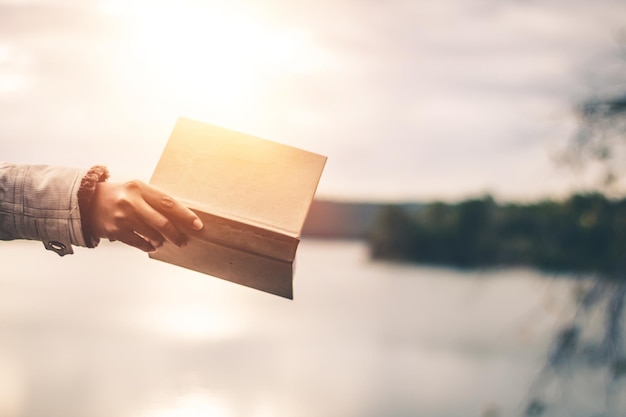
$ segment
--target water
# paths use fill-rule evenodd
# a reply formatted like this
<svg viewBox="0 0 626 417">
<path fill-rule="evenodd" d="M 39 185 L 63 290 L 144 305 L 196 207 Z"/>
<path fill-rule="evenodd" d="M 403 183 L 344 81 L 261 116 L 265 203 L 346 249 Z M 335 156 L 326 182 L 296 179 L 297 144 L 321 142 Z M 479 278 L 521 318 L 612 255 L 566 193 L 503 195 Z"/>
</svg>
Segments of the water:
<svg viewBox="0 0 626 417">
<path fill-rule="evenodd" d="M 96 250 L 79 249 L 75 255 L 62 258 L 47 252 L 36 242 L 0 242 L 3 270 L 0 289 L 0 416 L 119 417 L 313 417 L 504 416 L 520 414 L 525 409 L 529 389 L 545 362 L 555 332 L 575 314 L 574 294 L 581 282 L 544 275 L 531 270 L 471 271 L 371 262 L 362 243 L 303 240 L 297 256 L 294 302 L 152 260 L 132 248 L 105 242 Z"/>
</svg>

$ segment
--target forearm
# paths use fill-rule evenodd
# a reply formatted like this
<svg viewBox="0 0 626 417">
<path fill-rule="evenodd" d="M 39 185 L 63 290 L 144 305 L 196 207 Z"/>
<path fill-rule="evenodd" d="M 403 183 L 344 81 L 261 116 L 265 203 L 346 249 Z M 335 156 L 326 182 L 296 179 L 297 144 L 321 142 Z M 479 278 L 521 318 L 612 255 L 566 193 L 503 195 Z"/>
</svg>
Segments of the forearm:
<svg viewBox="0 0 626 417">
<path fill-rule="evenodd" d="M 152 186 L 136 180 L 123 183 L 102 183 L 108 179 L 108 170 L 101 166 L 94 166 L 89 170 L 41 165 L 23 165 L 0 163 L 0 240 L 26 239 L 43 241 L 45 248 L 62 255 L 73 253 L 72 245 L 78 246 L 95 247 L 101 238 L 120 241 L 148 252 L 156 250 L 166 240 L 178 246 L 183 246 L 191 233 L 198 233 L 203 227 L 202 222 L 194 212 L 177 201 Z"/>
<path fill-rule="evenodd" d="M 26 239 L 42 241 L 46 249 L 53 250 L 60 255 L 73 254 L 72 245 L 87 246 L 81 228 L 81 218 L 78 200 L 78 192 L 81 181 L 88 170 L 40 165 L 22 165 L 6 163 L 0 163 L 0 240 Z"/>
</svg>

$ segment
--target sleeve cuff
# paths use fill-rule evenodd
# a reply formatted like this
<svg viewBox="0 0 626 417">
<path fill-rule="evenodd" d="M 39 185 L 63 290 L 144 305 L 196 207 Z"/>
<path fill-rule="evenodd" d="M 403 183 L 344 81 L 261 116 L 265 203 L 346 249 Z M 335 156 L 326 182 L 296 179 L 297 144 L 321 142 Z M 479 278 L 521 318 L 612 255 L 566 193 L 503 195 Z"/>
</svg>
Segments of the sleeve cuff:
<svg viewBox="0 0 626 417">
<path fill-rule="evenodd" d="M 92 228 L 92 212 L 91 207 L 97 183 L 106 181 L 109 177 L 109 173 L 106 167 L 97 165 L 92 167 L 83 177 L 77 194 L 81 220 L 81 228 L 84 241 L 86 247 L 93 248 L 97 246 L 100 240 L 97 236 L 94 236 Z"/>
</svg>

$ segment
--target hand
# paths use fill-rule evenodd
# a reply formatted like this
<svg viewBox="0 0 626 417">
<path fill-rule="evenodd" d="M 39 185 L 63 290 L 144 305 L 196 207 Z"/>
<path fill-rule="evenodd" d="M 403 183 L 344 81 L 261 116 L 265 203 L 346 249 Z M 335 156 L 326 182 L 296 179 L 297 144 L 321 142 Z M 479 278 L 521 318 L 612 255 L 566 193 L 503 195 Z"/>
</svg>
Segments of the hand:
<svg viewBox="0 0 626 417">
<path fill-rule="evenodd" d="M 118 240 L 147 252 L 154 252 L 166 240 L 179 247 L 184 246 L 187 242 L 189 232 L 201 230 L 204 226 L 195 213 L 177 201 L 153 187 L 140 181 L 136 180 L 124 183 L 101 182 L 97 184 L 91 207 L 91 229 L 95 236 L 101 238 L 107 238 L 112 241 Z"/>
</svg>

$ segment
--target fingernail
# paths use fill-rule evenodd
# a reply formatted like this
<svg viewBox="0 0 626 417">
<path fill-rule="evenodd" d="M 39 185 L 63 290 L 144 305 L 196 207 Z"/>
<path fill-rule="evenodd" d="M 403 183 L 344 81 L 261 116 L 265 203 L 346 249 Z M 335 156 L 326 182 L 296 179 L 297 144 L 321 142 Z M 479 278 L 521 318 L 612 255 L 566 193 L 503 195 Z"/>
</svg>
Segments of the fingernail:
<svg viewBox="0 0 626 417">
<path fill-rule="evenodd" d="M 196 218 L 193 222 L 193 224 L 192 225 L 195 230 L 200 230 L 203 228 L 203 224 L 201 220 L 198 218 Z"/>
</svg>

